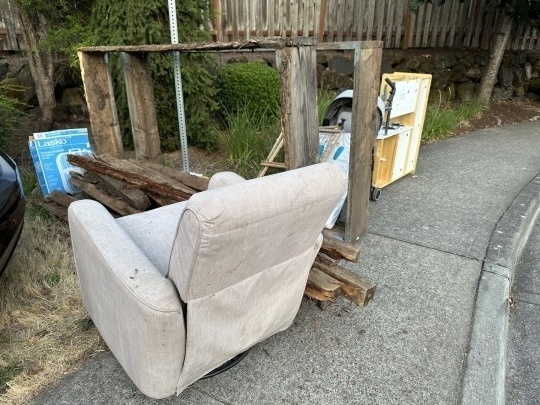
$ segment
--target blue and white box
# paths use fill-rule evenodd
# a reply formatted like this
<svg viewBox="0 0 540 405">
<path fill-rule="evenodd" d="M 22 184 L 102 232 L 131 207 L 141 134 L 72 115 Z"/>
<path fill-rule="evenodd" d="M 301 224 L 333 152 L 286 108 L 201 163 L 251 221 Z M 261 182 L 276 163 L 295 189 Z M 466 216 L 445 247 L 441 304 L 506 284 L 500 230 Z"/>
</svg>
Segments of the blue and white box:
<svg viewBox="0 0 540 405">
<path fill-rule="evenodd" d="M 72 165 L 67 160 L 67 155 L 70 154 L 93 156 L 93 152 L 89 142 L 88 131 L 85 127 L 78 129 L 68 129 L 37 133 L 34 133 L 29 142 L 29 147 L 42 193 L 45 197 L 54 190 L 58 190 L 64 192 L 73 194 L 79 190 L 70 183 L 69 184 L 70 171 L 82 173 L 82 169 Z"/>
</svg>

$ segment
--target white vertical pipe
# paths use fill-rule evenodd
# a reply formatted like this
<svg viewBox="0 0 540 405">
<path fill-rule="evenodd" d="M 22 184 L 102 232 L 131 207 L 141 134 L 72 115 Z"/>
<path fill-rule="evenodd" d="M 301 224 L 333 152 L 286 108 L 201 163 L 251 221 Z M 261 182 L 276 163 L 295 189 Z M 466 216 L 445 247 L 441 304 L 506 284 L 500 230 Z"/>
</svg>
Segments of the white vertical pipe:
<svg viewBox="0 0 540 405">
<path fill-rule="evenodd" d="M 189 172 L 189 163 L 185 117 L 182 86 L 180 59 L 180 55 L 178 51 L 174 51 L 173 54 L 174 75 L 177 107 L 179 125 L 180 139 L 180 143 L 183 165 L 183 169 L 185 172 Z M 175 0 L 168 0 L 168 5 L 171 39 L 171 44 L 178 44 L 177 16 L 176 11 L 176 4 Z"/>
</svg>

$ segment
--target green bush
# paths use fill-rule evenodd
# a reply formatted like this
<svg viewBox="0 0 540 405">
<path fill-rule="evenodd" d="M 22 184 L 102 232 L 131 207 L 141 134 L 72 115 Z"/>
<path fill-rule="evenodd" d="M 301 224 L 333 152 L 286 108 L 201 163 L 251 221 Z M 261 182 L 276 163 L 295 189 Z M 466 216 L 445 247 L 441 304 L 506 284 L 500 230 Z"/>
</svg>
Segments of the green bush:
<svg viewBox="0 0 540 405">
<path fill-rule="evenodd" d="M 232 63 L 226 64 L 219 68 L 217 72 L 215 84 L 222 113 L 225 118 L 229 115 L 234 115 L 241 110 L 248 108 L 247 115 L 260 117 L 261 120 L 271 122 L 280 115 L 280 93 L 281 87 L 279 74 L 276 70 L 260 62 L 250 62 L 246 63 Z"/>
<path fill-rule="evenodd" d="M 21 110 L 21 102 L 9 96 L 0 88 L 0 147 L 5 147 L 11 138 L 15 133 L 16 129 L 19 127 L 20 119 L 24 113 Z"/>
</svg>

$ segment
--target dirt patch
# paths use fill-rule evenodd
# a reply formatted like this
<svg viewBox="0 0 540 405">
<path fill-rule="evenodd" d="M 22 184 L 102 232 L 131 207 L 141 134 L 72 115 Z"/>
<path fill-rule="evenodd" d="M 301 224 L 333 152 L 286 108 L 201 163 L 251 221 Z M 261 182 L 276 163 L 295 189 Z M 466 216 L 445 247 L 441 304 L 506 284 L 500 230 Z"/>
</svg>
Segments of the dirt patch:
<svg viewBox="0 0 540 405">
<path fill-rule="evenodd" d="M 452 135 L 458 135 L 482 129 L 507 125 L 528 121 L 540 120 L 540 102 L 531 100 L 517 101 L 512 100 L 506 101 L 491 102 L 491 105 L 471 120 L 462 123 L 459 128 L 453 131 Z"/>
</svg>

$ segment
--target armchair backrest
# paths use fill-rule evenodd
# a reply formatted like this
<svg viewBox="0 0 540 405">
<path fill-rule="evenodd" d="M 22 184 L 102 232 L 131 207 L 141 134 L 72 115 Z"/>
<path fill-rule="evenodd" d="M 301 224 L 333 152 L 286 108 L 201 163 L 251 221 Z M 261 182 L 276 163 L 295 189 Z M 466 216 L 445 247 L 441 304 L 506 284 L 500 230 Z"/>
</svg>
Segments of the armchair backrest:
<svg viewBox="0 0 540 405">
<path fill-rule="evenodd" d="M 346 188 L 346 179 L 340 168 L 328 163 L 323 163 L 209 190 L 196 194 L 190 198 L 180 219 L 170 259 L 168 276 L 175 284 L 184 302 L 212 295 L 258 273 L 301 255 L 314 246 L 329 215 Z"/>
</svg>

